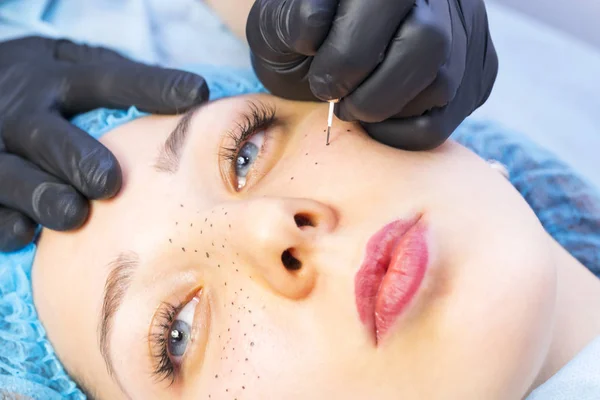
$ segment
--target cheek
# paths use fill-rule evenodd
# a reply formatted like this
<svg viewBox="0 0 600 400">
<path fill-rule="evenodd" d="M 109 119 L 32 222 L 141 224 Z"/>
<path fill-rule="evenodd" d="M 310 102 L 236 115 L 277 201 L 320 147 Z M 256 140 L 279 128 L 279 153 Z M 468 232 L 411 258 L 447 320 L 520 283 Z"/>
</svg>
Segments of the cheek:
<svg viewBox="0 0 600 400">
<path fill-rule="evenodd" d="M 278 330 L 276 322 L 267 314 L 269 307 L 260 301 L 252 300 L 252 294 L 241 295 L 238 290 L 237 295 L 232 293 L 227 305 L 223 307 L 223 315 L 214 330 L 209 350 L 210 355 L 203 368 L 202 385 L 191 389 L 189 398 L 197 398 L 198 393 L 206 393 L 206 398 L 221 399 L 250 399 L 265 398 L 260 394 L 277 393 L 278 376 L 285 367 L 285 358 L 284 354 L 289 347 L 289 343 L 282 343 L 280 340 L 289 336 Z"/>
</svg>

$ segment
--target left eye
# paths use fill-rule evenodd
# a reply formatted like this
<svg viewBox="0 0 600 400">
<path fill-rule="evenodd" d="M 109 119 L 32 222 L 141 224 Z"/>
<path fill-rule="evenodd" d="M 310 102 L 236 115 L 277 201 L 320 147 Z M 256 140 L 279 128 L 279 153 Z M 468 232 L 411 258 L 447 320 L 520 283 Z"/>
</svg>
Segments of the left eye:
<svg viewBox="0 0 600 400">
<path fill-rule="evenodd" d="M 184 306 L 175 318 L 170 329 L 168 338 L 168 352 L 170 356 L 176 359 L 180 358 L 184 355 L 190 340 L 195 310 L 199 300 L 196 297 Z"/>
<path fill-rule="evenodd" d="M 258 157 L 265 140 L 265 131 L 260 131 L 255 134 L 247 141 L 241 147 L 236 158 L 235 169 L 235 173 L 237 180 L 237 186 L 238 190 L 242 189 L 246 184 L 248 174 L 252 166 Z"/>
</svg>

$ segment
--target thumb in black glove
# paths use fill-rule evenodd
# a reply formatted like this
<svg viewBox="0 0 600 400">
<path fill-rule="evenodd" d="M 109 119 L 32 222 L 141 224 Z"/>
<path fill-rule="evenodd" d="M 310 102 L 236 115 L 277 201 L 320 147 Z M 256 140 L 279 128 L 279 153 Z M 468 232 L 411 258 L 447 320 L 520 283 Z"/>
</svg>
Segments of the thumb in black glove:
<svg viewBox="0 0 600 400">
<path fill-rule="evenodd" d="M 489 32 L 484 0 L 287 0 L 257 0 L 250 13 L 247 25 L 247 38 L 252 51 L 252 62 L 258 77 L 271 92 L 282 97 L 300 100 L 319 99 L 323 100 L 342 99 L 335 113 L 343 120 L 359 120 L 374 139 L 394 147 L 412 150 L 432 149 L 443 143 L 460 123 L 488 98 L 497 74 L 498 60 Z"/>
<path fill-rule="evenodd" d="M 31 241 L 37 223 L 56 230 L 67 230 L 80 227 L 86 220 L 89 209 L 87 199 L 103 199 L 113 197 L 121 187 L 121 171 L 118 162 L 108 149 L 84 132 L 64 120 L 78 113 L 101 107 L 122 109 L 134 105 L 143 111 L 161 114 L 182 112 L 208 98 L 208 88 L 203 78 L 191 73 L 148 66 L 131 61 L 108 49 L 78 45 L 66 40 L 54 40 L 36 37 L 29 37 L 0 43 L 0 251 L 10 251 L 18 249 Z"/>
</svg>

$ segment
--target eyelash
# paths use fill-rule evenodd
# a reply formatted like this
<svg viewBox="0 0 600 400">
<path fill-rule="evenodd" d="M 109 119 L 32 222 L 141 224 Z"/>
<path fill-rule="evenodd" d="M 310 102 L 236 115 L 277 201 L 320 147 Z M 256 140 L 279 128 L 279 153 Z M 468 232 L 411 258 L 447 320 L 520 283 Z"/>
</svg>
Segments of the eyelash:
<svg viewBox="0 0 600 400">
<path fill-rule="evenodd" d="M 277 121 L 276 114 L 276 110 L 274 106 L 261 103 L 249 102 L 249 111 L 242 115 L 242 121 L 237 123 L 236 129 L 229 131 L 228 135 L 232 140 L 234 144 L 232 147 L 222 147 L 220 154 L 222 158 L 230 163 L 235 172 L 235 166 L 239 152 L 244 144 L 257 132 L 267 129 Z"/>
<path fill-rule="evenodd" d="M 175 367 L 169 355 L 167 345 L 168 340 L 167 338 L 177 315 L 183 306 L 183 304 L 176 306 L 165 301 L 160 307 L 157 314 L 157 319 L 155 328 L 159 331 L 150 335 L 150 340 L 152 352 L 153 364 L 155 365 L 152 376 L 159 382 L 170 380 L 169 386 L 174 382 L 175 376 Z"/>
</svg>

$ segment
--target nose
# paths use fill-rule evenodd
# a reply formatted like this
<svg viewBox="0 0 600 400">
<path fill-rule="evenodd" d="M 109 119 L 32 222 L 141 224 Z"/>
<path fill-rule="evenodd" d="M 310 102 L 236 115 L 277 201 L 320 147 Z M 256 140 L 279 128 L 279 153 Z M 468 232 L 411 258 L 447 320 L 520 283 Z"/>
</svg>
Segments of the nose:
<svg viewBox="0 0 600 400">
<path fill-rule="evenodd" d="M 322 203 L 306 199 L 271 198 L 263 197 L 242 202 L 236 229 L 232 229 L 239 254 L 252 269 L 252 273 L 278 294 L 291 299 L 300 299 L 309 295 L 315 285 L 318 275 L 318 269 L 315 263 L 315 252 L 319 251 L 320 238 L 334 230 L 337 224 L 337 216 L 332 208 Z"/>
</svg>

